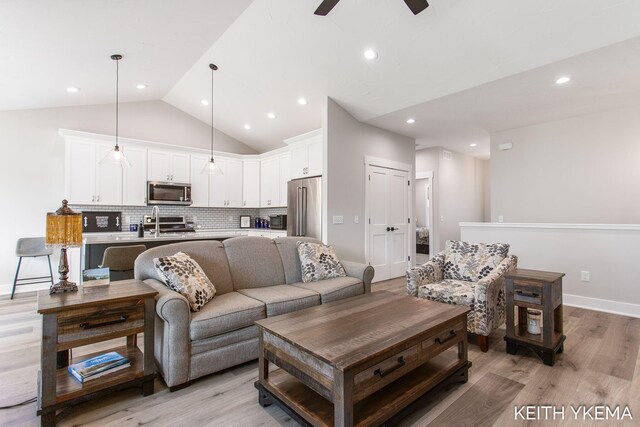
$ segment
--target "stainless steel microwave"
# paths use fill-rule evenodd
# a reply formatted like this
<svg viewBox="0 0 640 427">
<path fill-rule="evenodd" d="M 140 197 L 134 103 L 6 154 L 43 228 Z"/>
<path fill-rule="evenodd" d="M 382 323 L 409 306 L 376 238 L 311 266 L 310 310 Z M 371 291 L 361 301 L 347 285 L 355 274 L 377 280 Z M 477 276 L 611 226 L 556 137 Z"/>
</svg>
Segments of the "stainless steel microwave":
<svg viewBox="0 0 640 427">
<path fill-rule="evenodd" d="M 147 205 L 192 205 L 191 192 L 191 184 L 168 182 L 148 181 L 147 188 Z"/>
</svg>

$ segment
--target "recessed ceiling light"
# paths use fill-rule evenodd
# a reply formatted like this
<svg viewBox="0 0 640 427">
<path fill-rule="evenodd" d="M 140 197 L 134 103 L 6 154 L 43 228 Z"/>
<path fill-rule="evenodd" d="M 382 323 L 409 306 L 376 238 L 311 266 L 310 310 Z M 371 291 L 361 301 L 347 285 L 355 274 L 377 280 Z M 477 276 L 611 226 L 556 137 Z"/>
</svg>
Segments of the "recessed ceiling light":
<svg viewBox="0 0 640 427">
<path fill-rule="evenodd" d="M 251 126 L 248 124 L 244 124 L 244 129 L 249 130 L 251 129 Z"/>
<path fill-rule="evenodd" d="M 560 85 L 568 83 L 571 79 L 571 78 L 567 76 L 562 76 L 564 77 L 561 77 L 556 80 L 556 84 Z"/>
<path fill-rule="evenodd" d="M 268 114 L 267 112 L 267 117 L 270 119 L 275 119 L 276 116 L 275 115 L 273 112 L 269 112 Z"/>
<path fill-rule="evenodd" d="M 303 99 L 302 97 L 298 99 L 298 104 L 303 105 L 307 105 L 308 101 L 304 98 Z"/>
<path fill-rule="evenodd" d="M 67 92 L 74 93 L 79 91 L 79 88 L 75 87 L 69 87 L 65 90 L 67 90 Z"/>
<path fill-rule="evenodd" d="M 375 51 L 371 49 L 367 49 L 369 50 L 364 51 L 363 56 L 368 60 L 373 60 L 377 58 L 378 57 L 378 53 Z"/>
<path fill-rule="evenodd" d="M 205 99 L 204 99 L 202 100 L 201 101 L 202 105 L 207 106 L 209 105 L 209 101 Z"/>
<path fill-rule="evenodd" d="M 148 87 L 147 86 L 146 84 L 139 84 L 137 85 L 136 86 L 137 89 L 142 90 Z"/>
<path fill-rule="evenodd" d="M 470 147 L 476 147 L 477 145 L 477 143 L 472 143 L 471 142 Z"/>
<path fill-rule="evenodd" d="M 415 123 L 416 120 L 414 118 L 410 118 L 406 120 L 406 123 L 411 124 Z"/>
</svg>

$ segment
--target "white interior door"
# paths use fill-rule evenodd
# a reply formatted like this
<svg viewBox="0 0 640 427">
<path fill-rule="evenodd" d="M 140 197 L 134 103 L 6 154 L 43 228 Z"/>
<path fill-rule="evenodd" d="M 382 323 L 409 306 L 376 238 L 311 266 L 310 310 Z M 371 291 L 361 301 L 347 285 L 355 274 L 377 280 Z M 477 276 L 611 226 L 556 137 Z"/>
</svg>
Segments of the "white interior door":
<svg viewBox="0 0 640 427">
<path fill-rule="evenodd" d="M 403 276 L 408 268 L 408 191 L 408 172 L 374 166 L 368 166 L 368 185 L 367 194 L 369 219 L 368 236 L 368 253 L 369 263 L 375 268 L 375 281 L 379 281 L 397 277 Z"/>
</svg>

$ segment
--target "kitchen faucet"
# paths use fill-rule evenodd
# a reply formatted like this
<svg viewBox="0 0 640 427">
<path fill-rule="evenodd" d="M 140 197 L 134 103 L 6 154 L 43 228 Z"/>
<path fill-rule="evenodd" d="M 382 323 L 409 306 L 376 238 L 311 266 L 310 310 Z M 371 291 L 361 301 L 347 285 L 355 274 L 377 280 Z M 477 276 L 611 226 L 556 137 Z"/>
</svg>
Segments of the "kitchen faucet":
<svg viewBox="0 0 640 427">
<path fill-rule="evenodd" d="M 152 211 L 151 216 L 154 218 L 155 222 L 155 230 L 152 231 L 155 237 L 158 237 L 160 232 L 159 217 L 159 207 L 158 205 L 154 205 L 152 209 Z"/>
</svg>

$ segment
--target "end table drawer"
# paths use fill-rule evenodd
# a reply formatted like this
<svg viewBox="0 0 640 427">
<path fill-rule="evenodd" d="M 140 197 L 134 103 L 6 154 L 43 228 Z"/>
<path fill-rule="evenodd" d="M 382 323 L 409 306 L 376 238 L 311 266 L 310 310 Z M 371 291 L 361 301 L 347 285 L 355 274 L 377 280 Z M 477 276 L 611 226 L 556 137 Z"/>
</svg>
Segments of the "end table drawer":
<svg viewBox="0 0 640 427">
<path fill-rule="evenodd" d="M 93 342 L 97 338 L 107 339 L 130 335 L 143 331 L 144 325 L 144 304 L 143 300 L 135 301 L 131 300 L 105 305 L 70 310 L 59 316 L 58 321 L 58 341 L 63 347 L 67 344 L 78 345 L 78 343 L 88 339 Z"/>
<path fill-rule="evenodd" d="M 542 304 L 543 299 L 542 296 L 542 289 L 538 286 L 534 284 L 523 282 L 518 281 L 513 283 L 513 297 L 514 301 L 521 302 L 536 304 Z"/>
</svg>

